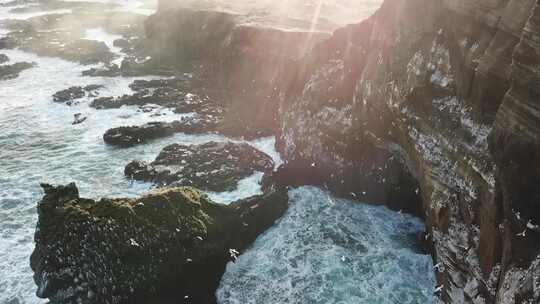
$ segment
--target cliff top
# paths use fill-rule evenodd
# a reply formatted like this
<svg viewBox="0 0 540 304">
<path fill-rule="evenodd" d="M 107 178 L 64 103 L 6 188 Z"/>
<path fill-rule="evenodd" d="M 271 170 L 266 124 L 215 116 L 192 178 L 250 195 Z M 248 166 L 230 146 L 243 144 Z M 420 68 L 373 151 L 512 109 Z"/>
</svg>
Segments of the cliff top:
<svg viewBox="0 0 540 304">
<path fill-rule="evenodd" d="M 357 23 L 373 14 L 380 6 L 382 0 L 364 0 L 360 1 L 352 0 L 226 0 L 160 0 L 160 9 L 174 7 L 201 10 L 210 10 L 237 14 L 246 16 L 245 23 L 270 27 L 286 30 L 293 30 L 332 31 L 347 24 Z"/>
</svg>

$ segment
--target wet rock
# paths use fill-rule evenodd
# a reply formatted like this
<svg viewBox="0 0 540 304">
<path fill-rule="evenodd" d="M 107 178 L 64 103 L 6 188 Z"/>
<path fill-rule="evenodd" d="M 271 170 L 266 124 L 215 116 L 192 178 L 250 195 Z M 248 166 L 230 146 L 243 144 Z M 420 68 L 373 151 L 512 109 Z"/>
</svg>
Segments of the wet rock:
<svg viewBox="0 0 540 304">
<path fill-rule="evenodd" d="M 86 97 L 95 97 L 99 95 L 99 90 L 104 87 L 101 85 L 89 85 L 85 87 L 75 86 L 58 92 L 53 95 L 53 102 L 65 103 L 69 105 L 75 104 L 77 100 Z"/>
<path fill-rule="evenodd" d="M 133 161 L 125 167 L 125 176 L 137 180 L 151 181 L 159 185 L 184 186 L 193 186 L 210 191 L 221 192 L 234 190 L 240 180 L 251 175 L 256 171 L 269 172 L 273 169 L 273 162 L 270 157 L 245 143 L 239 144 L 229 142 L 223 143 L 211 142 L 206 144 L 189 146 L 174 144 L 164 148 L 153 162 L 149 163 L 138 161 Z"/>
<path fill-rule="evenodd" d="M 4 54 L 0 54 L 0 64 L 1 64 L 5 63 L 9 61 L 9 57 L 8 56 Z"/>
<path fill-rule="evenodd" d="M 139 60 L 129 57 L 123 60 L 120 66 L 116 64 L 110 64 L 102 68 L 92 68 L 82 72 L 82 76 L 101 77 L 117 77 L 121 76 L 126 77 L 136 77 L 153 75 L 156 76 L 164 76 L 168 77 L 176 75 L 176 70 L 166 66 L 159 62 L 152 60 Z"/>
<path fill-rule="evenodd" d="M 164 122 L 151 122 L 141 126 L 122 127 L 111 129 L 106 132 L 103 137 L 104 141 L 108 144 L 123 147 L 128 147 L 143 143 L 149 140 L 171 135 L 175 133 L 173 124 Z"/>
<path fill-rule="evenodd" d="M 108 144 L 123 147 L 130 147 L 136 145 L 145 143 L 150 140 L 168 136 L 177 133 L 193 134 L 202 133 L 208 133 L 215 132 L 219 121 L 216 117 L 207 115 L 195 115 L 191 116 L 185 117 L 178 121 L 168 122 L 152 122 L 139 126 L 120 127 L 111 129 L 106 132 L 103 137 L 105 142 Z"/>
<path fill-rule="evenodd" d="M 21 62 L 16 62 L 18 63 L 0 65 L 0 81 L 3 80 L 7 80 L 17 78 L 22 71 L 29 69 L 35 66 L 36 65 L 35 63 Z"/>
<path fill-rule="evenodd" d="M 288 198 L 286 192 L 272 192 L 233 203 L 229 206 L 214 204 L 200 191 L 187 187 L 161 189 L 136 199 L 103 199 L 96 201 L 80 197 L 76 185 L 71 184 L 64 186 L 42 185 L 45 195 L 38 205 L 38 222 L 35 236 L 36 246 L 31 258 L 31 265 L 38 290 L 37 295 L 57 303 L 149 303 L 175 301 L 186 298 L 195 303 L 215 303 L 215 292 L 226 265 L 231 259 L 229 250 L 234 249 L 242 252 L 286 210 Z"/>
</svg>

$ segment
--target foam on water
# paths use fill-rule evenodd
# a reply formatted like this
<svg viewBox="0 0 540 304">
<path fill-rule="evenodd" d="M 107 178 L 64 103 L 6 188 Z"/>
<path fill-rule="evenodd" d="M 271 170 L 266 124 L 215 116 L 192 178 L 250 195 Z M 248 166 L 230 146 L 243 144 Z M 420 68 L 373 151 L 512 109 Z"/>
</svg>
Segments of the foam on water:
<svg viewBox="0 0 540 304">
<path fill-rule="evenodd" d="M 84 39 L 93 40 L 99 41 L 104 43 L 116 57 L 112 62 L 120 66 L 122 62 L 126 55 L 127 54 L 123 53 L 121 48 L 114 46 L 114 41 L 123 37 L 121 35 L 113 34 L 107 32 L 102 28 L 95 28 L 91 29 L 86 29 Z"/>
<path fill-rule="evenodd" d="M 310 303 L 370 304 L 374 303 L 427 304 L 435 302 L 432 292 L 435 285 L 431 256 L 418 253 L 414 237 L 423 230 L 423 224 L 418 219 L 391 211 L 386 208 L 366 205 L 334 197 L 322 190 L 314 187 L 302 187 L 289 192 L 290 207 L 285 216 L 272 228 L 257 239 L 252 248 L 239 257 L 237 263 L 229 263 L 217 293 L 218 302 L 222 304 L 237 304 L 255 303 L 259 304 Z"/>
<path fill-rule="evenodd" d="M 167 145 L 174 143 L 197 144 L 214 141 L 246 142 L 271 156 L 278 167 L 283 161 L 275 149 L 275 138 L 271 137 L 252 141 L 233 140 L 214 134 L 193 135 L 179 134 L 127 149 L 109 147 L 103 143 L 102 135 L 109 128 L 128 125 L 139 125 L 149 121 L 173 121 L 184 116 L 158 106 L 148 114 L 134 107 L 96 111 L 88 106 L 89 99 L 83 98 L 79 104 L 70 107 L 52 102 L 52 94 L 72 86 L 103 85 L 99 96 L 117 96 L 132 93 L 129 84 L 136 79 L 153 79 L 157 77 L 134 78 L 82 77 L 81 72 L 91 67 L 55 58 L 43 57 L 17 50 L 1 50 L 10 57 L 10 63 L 22 61 L 35 62 L 37 66 L 22 72 L 18 78 L 0 82 L 0 258 L 0 303 L 45 303 L 36 297 L 28 258 L 33 249 L 33 235 L 37 219 L 36 204 L 43 194 L 39 182 L 58 184 L 76 182 L 82 195 L 88 198 L 138 196 L 152 188 L 150 183 L 132 182 L 123 177 L 124 166 L 133 159 L 150 161 Z M 333 198 L 317 188 L 301 188 L 291 192 L 291 208 L 278 225 L 263 235 L 249 252 L 243 255 L 237 264 L 229 265 L 218 294 L 221 303 L 390 303 L 396 297 L 409 300 L 400 303 L 429 303 L 433 280 L 429 257 L 414 253 L 407 235 L 421 230 L 421 223 L 407 216 L 402 217 L 386 209 L 355 204 Z M 208 193 L 214 201 L 225 203 L 261 193 L 260 183 L 263 173 L 256 172 L 240 182 L 235 191 L 224 193 Z M 156 1 L 93 0 L 97 2 L 120 4 L 114 9 L 150 13 Z M 105 42 L 120 59 L 125 55 L 111 43 L 119 36 L 109 34 L 100 27 L 86 30 L 86 38 Z M 0 7 L 0 19 L 23 19 L 50 13 L 40 12 L 13 14 L 8 11 L 14 7 Z M 83 124 L 71 125 L 75 112 L 88 118 Z M 0 36 L 8 32 L 0 28 Z"/>
<path fill-rule="evenodd" d="M 172 143 L 201 144 L 210 141 L 226 141 L 230 139 L 217 135 L 190 135 L 180 134 L 153 141 L 149 144 L 126 149 L 108 147 L 103 143 L 102 135 L 109 128 L 127 125 L 137 125 L 150 121 L 170 121 L 179 119 L 184 116 L 159 107 L 147 114 L 136 107 L 123 107 L 119 109 L 96 110 L 88 106 L 88 100 L 82 98 L 80 104 L 70 107 L 52 102 L 52 93 L 76 85 L 100 84 L 105 86 L 100 92 L 100 96 L 117 96 L 133 92 L 128 86 L 135 78 L 82 77 L 81 72 L 89 67 L 55 58 L 42 57 L 16 50 L 4 50 L 13 62 L 22 61 L 36 62 L 37 66 L 24 72 L 16 79 L 2 82 L 0 89 L 0 165 L 2 172 L 0 180 L 0 274 L 0 303 L 41 303 L 34 295 L 35 286 L 32 281 L 32 273 L 28 265 L 29 256 L 33 249 L 33 232 L 36 221 L 35 205 L 42 195 L 39 182 L 62 184 L 76 181 L 83 196 L 93 198 L 119 196 L 137 196 L 152 188 L 148 183 L 131 182 L 123 177 L 124 166 L 134 159 L 150 161 L 155 158 L 162 148 Z M 240 182 L 237 191 L 223 194 L 217 193 L 210 194 L 216 201 L 226 203 L 260 193 L 258 182 L 263 176 L 258 173 Z M 264 146 L 271 155 L 278 155 L 270 146 L 275 139 L 267 138 L 250 144 Z M 81 113 L 88 118 L 83 124 L 72 126 L 74 113 Z"/>
</svg>

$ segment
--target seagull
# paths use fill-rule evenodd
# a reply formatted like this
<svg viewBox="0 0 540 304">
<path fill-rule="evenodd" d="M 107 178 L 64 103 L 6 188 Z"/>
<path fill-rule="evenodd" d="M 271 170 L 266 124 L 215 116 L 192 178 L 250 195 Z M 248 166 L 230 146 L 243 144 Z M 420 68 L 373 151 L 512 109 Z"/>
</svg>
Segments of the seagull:
<svg viewBox="0 0 540 304">
<path fill-rule="evenodd" d="M 229 253 L 230 257 L 235 264 L 236 260 L 237 262 L 238 256 L 240 253 L 235 249 L 229 249 Z"/>
<path fill-rule="evenodd" d="M 192 259 L 191 258 L 187 258 L 186 261 L 187 263 L 191 263 L 192 261 Z"/>
<path fill-rule="evenodd" d="M 346 262 L 346 257 L 344 256 L 342 256 L 341 259 L 342 262 Z"/>
<path fill-rule="evenodd" d="M 516 212 L 513 210 L 517 219 L 521 221 L 521 215 L 519 211 L 517 212 Z"/>
<path fill-rule="evenodd" d="M 528 229 L 533 230 L 538 229 L 539 227 L 538 225 L 534 225 L 532 221 L 533 220 L 529 220 L 527 223 L 527 225 L 526 225 Z"/>
<path fill-rule="evenodd" d="M 424 238 L 425 238 L 426 241 L 429 239 L 430 235 L 429 231 L 428 233 L 426 233 Z"/>
<path fill-rule="evenodd" d="M 436 286 L 436 287 L 434 291 L 435 296 L 436 295 L 441 293 L 443 288 L 444 288 L 444 285 L 440 284 L 442 285 Z"/>
<path fill-rule="evenodd" d="M 524 231 L 516 235 L 516 236 L 521 237 L 525 237 L 526 235 L 526 228 Z"/>
<path fill-rule="evenodd" d="M 200 241 L 203 241 L 203 238 L 201 236 L 197 236 L 196 239 Z"/>
<path fill-rule="evenodd" d="M 356 198 L 358 196 L 353 192 L 350 193 L 353 198 Z"/>
<path fill-rule="evenodd" d="M 433 269 L 437 272 L 441 272 L 442 270 L 442 265 L 443 267 L 442 263 L 437 263 L 439 264 L 434 265 Z"/>
<path fill-rule="evenodd" d="M 311 167 L 316 167 L 316 163 L 314 161 L 311 165 Z"/>
<path fill-rule="evenodd" d="M 415 191 L 415 192 L 418 196 L 420 190 L 419 189 L 418 187 Z"/>
</svg>

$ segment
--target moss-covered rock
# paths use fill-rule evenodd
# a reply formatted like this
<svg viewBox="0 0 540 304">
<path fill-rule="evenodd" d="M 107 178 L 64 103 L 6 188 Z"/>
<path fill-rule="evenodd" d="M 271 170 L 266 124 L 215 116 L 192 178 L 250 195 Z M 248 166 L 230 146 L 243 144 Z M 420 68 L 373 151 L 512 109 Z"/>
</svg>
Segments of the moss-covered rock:
<svg viewBox="0 0 540 304">
<path fill-rule="evenodd" d="M 270 226 L 287 208 L 287 194 L 283 192 L 273 192 L 234 203 L 228 206 L 213 203 L 201 192 L 191 187 L 169 188 L 156 191 L 137 199 L 102 199 L 98 201 L 80 198 L 76 184 L 63 186 L 42 185 L 45 195 L 38 205 L 39 219 L 35 236 L 36 247 L 30 259 L 39 298 L 48 298 L 54 303 L 145 303 L 156 300 L 179 300 L 188 297 L 195 303 L 215 303 L 214 292 L 224 271 L 226 263 L 231 259 L 230 249 L 242 251 L 262 232 Z"/>
</svg>

